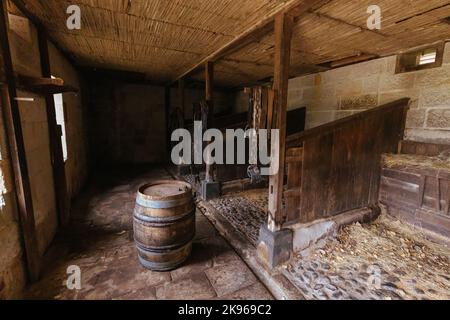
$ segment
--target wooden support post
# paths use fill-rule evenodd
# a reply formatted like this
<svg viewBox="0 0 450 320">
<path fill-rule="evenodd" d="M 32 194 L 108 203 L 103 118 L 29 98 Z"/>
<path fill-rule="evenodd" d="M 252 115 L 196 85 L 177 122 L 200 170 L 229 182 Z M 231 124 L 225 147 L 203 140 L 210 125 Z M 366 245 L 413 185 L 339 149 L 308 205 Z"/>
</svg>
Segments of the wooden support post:
<svg viewBox="0 0 450 320">
<path fill-rule="evenodd" d="M 181 119 L 181 127 L 184 128 L 185 126 L 185 82 L 183 78 L 181 78 L 178 82 L 179 88 L 178 86 L 179 92 L 180 107 Z"/>
<path fill-rule="evenodd" d="M 172 134 L 170 126 L 170 118 L 171 98 L 171 87 L 166 85 L 165 90 L 165 116 L 166 136 L 166 142 L 167 158 L 169 162 L 171 158 L 171 144 L 172 146 L 171 139 L 171 134 Z"/>
<path fill-rule="evenodd" d="M 282 204 L 285 164 L 286 117 L 287 108 L 288 86 L 290 60 L 292 29 L 294 22 L 294 18 L 287 14 L 281 14 L 275 17 L 275 45 L 274 78 L 273 88 L 274 90 L 274 128 L 279 129 L 279 169 L 277 174 L 270 177 L 269 186 L 269 214 L 268 229 L 273 232 L 281 229 L 284 214 Z"/>
<path fill-rule="evenodd" d="M 214 128 L 214 111 L 213 90 L 214 66 L 212 62 L 206 62 L 205 65 L 205 97 L 207 108 L 207 128 Z M 219 196 L 221 191 L 219 182 L 215 181 L 214 174 L 214 164 L 206 164 L 206 170 L 205 179 L 202 183 L 202 189 L 201 193 L 204 200 L 208 200 Z"/>
<path fill-rule="evenodd" d="M 3 108 L 3 113 L 7 130 L 11 157 L 13 166 L 16 194 L 18 206 L 21 229 L 24 243 L 27 269 L 29 280 L 33 282 L 38 280 L 40 271 L 40 257 L 38 247 L 30 181 L 29 180 L 28 168 L 23 137 L 19 107 L 16 100 L 17 94 L 13 67 L 9 43 L 7 22 L 8 16 L 6 5 L 6 1 L 0 1 L 0 31 L 1 53 L 3 58 L 4 70 L 7 82 L 7 88 L 2 89 L 2 95 L 4 99 Z"/>
<path fill-rule="evenodd" d="M 51 156 L 53 171 L 54 188 L 57 205 L 60 226 L 65 227 L 69 221 L 70 201 L 67 194 L 67 188 L 64 159 L 62 147 L 61 134 L 57 123 L 54 98 L 52 94 L 46 94 L 45 97 L 47 118 Z M 50 78 L 52 77 L 48 47 L 48 39 L 45 31 L 41 25 L 37 26 L 40 57 L 42 76 L 46 78 Z"/>
<path fill-rule="evenodd" d="M 213 92 L 214 70 L 214 66 L 212 62 L 205 62 L 205 99 L 208 107 L 208 111 L 207 128 L 212 128 L 214 119 L 214 109 Z M 206 168 L 206 176 L 205 178 L 206 182 L 214 182 L 213 171 L 213 165 L 208 165 L 207 163 Z"/>
</svg>

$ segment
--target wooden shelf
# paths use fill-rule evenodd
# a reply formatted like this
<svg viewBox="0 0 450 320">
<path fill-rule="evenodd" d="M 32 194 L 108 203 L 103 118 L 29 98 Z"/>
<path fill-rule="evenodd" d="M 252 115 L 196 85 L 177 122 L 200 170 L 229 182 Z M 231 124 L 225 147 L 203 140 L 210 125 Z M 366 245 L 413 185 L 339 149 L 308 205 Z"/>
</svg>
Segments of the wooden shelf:
<svg viewBox="0 0 450 320">
<path fill-rule="evenodd" d="M 72 86 L 65 85 L 64 80 L 60 78 L 52 78 L 32 77 L 21 75 L 17 75 L 16 78 L 17 88 L 39 94 L 55 94 L 67 92 L 78 92 L 78 89 Z"/>
<path fill-rule="evenodd" d="M 78 89 L 72 86 L 65 84 L 63 79 L 59 78 L 54 78 L 32 77 L 19 74 L 15 76 L 17 89 L 31 92 L 44 95 L 51 94 L 55 94 L 69 92 L 78 92 Z M 0 77 L 0 84 L 5 84 L 6 80 Z"/>
</svg>

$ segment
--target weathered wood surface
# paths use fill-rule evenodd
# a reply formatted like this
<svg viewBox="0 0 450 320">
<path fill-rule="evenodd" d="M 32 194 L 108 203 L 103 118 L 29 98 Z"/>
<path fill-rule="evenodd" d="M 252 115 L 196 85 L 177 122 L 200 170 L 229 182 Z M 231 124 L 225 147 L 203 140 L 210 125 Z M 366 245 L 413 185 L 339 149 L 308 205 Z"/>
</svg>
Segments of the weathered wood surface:
<svg viewBox="0 0 450 320">
<path fill-rule="evenodd" d="M 303 156 L 302 173 L 297 175 L 297 179 L 301 180 L 301 198 L 299 210 L 290 208 L 286 214 L 287 219 L 285 223 L 290 224 L 300 222 L 308 222 L 336 215 L 350 210 L 377 205 L 378 199 L 381 154 L 386 153 L 396 153 L 399 141 L 403 138 L 406 111 L 409 104 L 409 99 L 403 99 L 376 108 L 308 130 L 289 139 L 292 144 L 303 147 Z"/>
<path fill-rule="evenodd" d="M 391 165 L 387 166 L 384 162 L 383 166 L 380 185 L 380 202 L 386 206 L 389 213 L 398 218 L 409 222 L 417 226 L 428 229 L 446 236 L 450 236 L 450 172 L 440 168 L 427 167 L 423 166 Z"/>
<path fill-rule="evenodd" d="M 268 206 L 269 216 L 269 221 L 268 226 L 270 231 L 275 231 L 280 228 L 284 218 L 284 215 L 282 203 L 284 183 L 285 157 L 286 143 L 286 130 L 288 87 L 289 71 L 290 65 L 292 36 L 294 21 L 293 17 L 285 14 L 281 14 L 275 17 L 275 45 L 274 68 L 274 81 L 273 85 L 274 95 L 273 120 L 274 128 L 279 129 L 279 138 L 280 136 L 279 146 L 278 173 L 269 177 L 269 202 Z"/>
<path fill-rule="evenodd" d="M 399 149 L 400 153 L 405 154 L 412 154 L 435 157 L 433 156 L 439 156 L 442 152 L 446 151 L 450 151 L 450 144 L 438 144 L 418 142 L 414 141 L 402 140 L 399 145 Z"/>
<path fill-rule="evenodd" d="M 301 185 L 302 166 L 303 160 L 303 148 L 291 148 L 286 151 L 287 180 L 287 187 L 283 195 L 285 199 L 286 207 L 285 213 L 287 220 L 293 220 L 300 215 Z"/>
</svg>

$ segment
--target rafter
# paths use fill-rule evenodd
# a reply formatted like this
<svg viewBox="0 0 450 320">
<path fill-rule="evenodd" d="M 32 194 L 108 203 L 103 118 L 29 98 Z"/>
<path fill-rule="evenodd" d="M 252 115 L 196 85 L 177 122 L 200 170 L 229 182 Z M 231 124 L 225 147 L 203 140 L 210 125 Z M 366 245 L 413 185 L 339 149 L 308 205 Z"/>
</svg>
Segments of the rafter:
<svg viewBox="0 0 450 320">
<path fill-rule="evenodd" d="M 244 47 L 253 42 L 257 41 L 269 33 L 273 31 L 275 17 L 281 13 L 286 13 L 296 18 L 297 18 L 304 14 L 313 8 L 316 8 L 330 1 L 328 0 L 290 0 L 280 8 L 264 18 L 231 41 L 203 59 L 171 81 L 174 82 L 191 74 L 204 66 L 206 62 L 210 61 L 214 62 Z"/>
</svg>

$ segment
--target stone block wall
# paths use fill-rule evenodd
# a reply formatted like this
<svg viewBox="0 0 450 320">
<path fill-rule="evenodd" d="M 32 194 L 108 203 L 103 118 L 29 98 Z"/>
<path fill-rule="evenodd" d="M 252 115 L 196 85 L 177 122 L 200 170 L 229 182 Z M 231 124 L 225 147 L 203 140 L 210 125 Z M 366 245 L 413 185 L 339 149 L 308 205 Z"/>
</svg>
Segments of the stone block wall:
<svg viewBox="0 0 450 320">
<path fill-rule="evenodd" d="M 89 99 L 90 103 L 89 115 L 90 123 L 90 137 L 93 157 L 97 166 L 116 164 L 159 164 L 168 162 L 166 148 L 165 87 L 159 86 L 132 84 L 113 79 L 108 79 L 101 76 L 89 82 L 90 95 Z M 214 93 L 215 113 L 231 112 L 234 99 L 234 94 L 216 89 Z M 204 100 L 205 94 L 203 89 L 185 88 L 185 119 L 192 119 L 193 104 Z M 177 88 L 172 88 L 170 94 L 170 110 L 180 106 L 179 92 Z"/>
<path fill-rule="evenodd" d="M 97 166 L 121 164 L 152 163 L 164 163 L 166 159 L 165 97 L 165 91 L 164 87 L 123 83 L 115 80 L 97 79 L 89 83 L 90 91 L 89 129 L 92 155 Z"/>
<path fill-rule="evenodd" d="M 307 128 L 311 128 L 361 111 L 405 97 L 410 97 L 412 101 L 406 124 L 406 138 L 425 142 L 448 143 L 450 139 L 450 43 L 446 43 L 444 61 L 441 67 L 406 73 L 395 74 L 396 56 L 387 57 L 319 73 L 291 79 L 289 83 L 289 90 L 288 109 L 294 109 L 303 106 L 307 106 Z"/>
<path fill-rule="evenodd" d="M 77 195 L 85 183 L 87 178 L 89 165 L 88 160 L 89 156 L 88 151 L 88 130 L 86 111 L 86 94 L 84 91 L 84 80 L 72 65 L 53 44 L 49 43 L 49 52 L 51 68 L 53 76 L 62 78 L 66 84 L 78 89 L 78 93 L 63 93 L 67 147 L 68 160 L 65 163 L 65 167 L 68 195 L 72 198 Z"/>
<path fill-rule="evenodd" d="M 43 96 L 20 90 L 17 97 L 35 99 L 31 101 L 19 101 L 18 105 L 21 117 L 23 135 L 31 188 L 39 252 L 42 256 L 56 232 L 57 226 L 57 214 L 50 151 L 48 125 L 45 100 Z M 40 59 L 36 29 L 31 23 L 15 25 L 10 17 L 9 37 L 14 71 L 25 76 L 41 77 Z"/>
<path fill-rule="evenodd" d="M 20 114 L 29 174 L 35 218 L 39 254 L 43 256 L 56 232 L 58 224 L 49 141 L 48 123 L 45 100 L 43 96 L 19 90 L 18 97 L 33 99 L 29 101 L 19 101 L 18 105 Z M 24 258 L 24 254 L 21 242 L 21 232 L 19 223 L 12 171 L 3 116 L 1 112 L 0 117 L 0 241 L 3 247 L 0 251 L 0 299 L 20 298 L 26 282 Z M 66 122 L 69 158 L 66 164 L 66 173 L 69 191 L 69 196 L 73 197 L 79 191 L 85 180 L 87 172 L 87 142 L 85 134 L 84 107 L 81 102 L 81 93 L 77 95 L 71 94 L 64 94 L 67 117 Z M 40 77 L 41 73 L 40 60 L 36 29 L 29 21 L 19 15 L 9 18 L 9 28 L 8 32 L 13 63 L 14 71 L 22 75 Z M 62 57 L 60 53 L 51 44 L 50 49 L 51 65 L 56 75 L 61 77 L 69 84 L 79 88 L 81 80 L 72 65 Z"/>
<path fill-rule="evenodd" d="M 0 255 L 0 300 L 20 298 L 26 281 L 23 260 L 23 253 L 21 245 L 16 199 L 14 189 L 14 185 L 13 176 L 9 152 L 7 145 L 7 136 L 2 114 L 0 112 L 0 242 L 1 246 Z M 0 101 L 0 110 L 2 107 L 2 101 Z"/>
<path fill-rule="evenodd" d="M 233 92 L 223 91 L 224 90 L 214 89 L 214 103 L 215 113 L 224 113 L 233 110 L 234 102 L 235 97 Z M 198 103 L 205 99 L 205 93 L 204 89 L 192 88 L 185 88 L 185 119 L 192 119 L 193 105 L 194 103 Z M 179 90 L 172 87 L 170 100 L 171 104 L 171 111 L 175 108 L 180 106 Z"/>
</svg>

